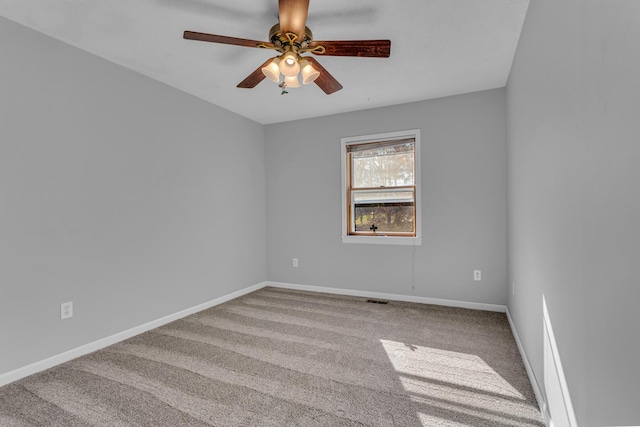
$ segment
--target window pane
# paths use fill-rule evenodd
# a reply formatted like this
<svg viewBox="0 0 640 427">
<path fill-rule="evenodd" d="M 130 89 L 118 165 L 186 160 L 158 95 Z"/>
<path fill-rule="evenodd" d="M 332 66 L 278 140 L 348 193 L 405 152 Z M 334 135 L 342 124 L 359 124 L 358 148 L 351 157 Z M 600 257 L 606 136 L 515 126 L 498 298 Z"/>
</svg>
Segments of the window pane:
<svg viewBox="0 0 640 427">
<path fill-rule="evenodd" d="M 352 184 L 353 188 L 379 187 L 386 187 L 410 185 L 414 185 L 414 143 L 409 143 L 400 145 L 359 151 L 352 153 Z"/>
<path fill-rule="evenodd" d="M 393 233 L 414 233 L 414 194 L 413 190 L 397 190 L 393 191 L 352 191 L 352 205 L 353 231 L 360 232 Z"/>
</svg>

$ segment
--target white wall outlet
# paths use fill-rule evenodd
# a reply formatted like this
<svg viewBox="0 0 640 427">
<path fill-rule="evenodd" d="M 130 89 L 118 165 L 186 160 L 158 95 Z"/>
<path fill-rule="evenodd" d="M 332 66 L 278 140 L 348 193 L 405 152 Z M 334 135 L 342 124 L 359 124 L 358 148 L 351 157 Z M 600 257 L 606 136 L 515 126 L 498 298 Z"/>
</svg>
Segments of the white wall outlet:
<svg viewBox="0 0 640 427">
<path fill-rule="evenodd" d="M 474 270 L 473 275 L 474 281 L 481 281 L 481 270 Z"/>
<path fill-rule="evenodd" d="M 297 269 L 298 265 L 298 258 L 293 258 L 292 263 L 293 267 L 296 267 Z"/>
<path fill-rule="evenodd" d="M 67 302 L 61 304 L 61 318 L 62 320 L 67 319 L 73 317 L 73 302 Z"/>
</svg>

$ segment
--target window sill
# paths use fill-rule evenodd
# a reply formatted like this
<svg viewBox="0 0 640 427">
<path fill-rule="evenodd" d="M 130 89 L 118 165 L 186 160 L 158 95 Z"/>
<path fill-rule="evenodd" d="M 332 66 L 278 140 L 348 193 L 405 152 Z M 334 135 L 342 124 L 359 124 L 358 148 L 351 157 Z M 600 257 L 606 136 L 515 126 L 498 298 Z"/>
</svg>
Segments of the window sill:
<svg viewBox="0 0 640 427">
<path fill-rule="evenodd" d="M 409 237 L 387 236 L 382 235 L 378 236 L 364 236 L 342 235 L 342 243 L 370 244 L 399 245 L 421 246 L 422 242 L 422 237 Z"/>
</svg>

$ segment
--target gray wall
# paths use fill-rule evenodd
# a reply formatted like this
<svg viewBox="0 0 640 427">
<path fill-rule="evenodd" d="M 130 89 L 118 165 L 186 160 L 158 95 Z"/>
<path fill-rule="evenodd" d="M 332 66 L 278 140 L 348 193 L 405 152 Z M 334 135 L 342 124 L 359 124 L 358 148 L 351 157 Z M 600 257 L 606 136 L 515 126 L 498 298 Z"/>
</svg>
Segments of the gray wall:
<svg viewBox="0 0 640 427">
<path fill-rule="evenodd" d="M 262 126 L 113 64 L 0 18 L 0 225 L 0 374 L 21 366 L 266 280 L 266 264 L 264 135 Z M 60 302 L 74 301 L 75 318 L 60 321 Z"/>
<path fill-rule="evenodd" d="M 539 382 L 543 385 L 542 349 L 542 294 L 546 298 L 558 345 L 580 426 L 640 425 L 640 366 L 640 311 L 637 307 L 640 296 L 637 273 L 640 257 L 640 143 L 640 79 L 640 3 L 628 1 L 613 2 L 554 0 L 531 1 L 507 90 L 508 100 L 509 262 L 510 282 L 515 283 L 515 294 L 510 293 L 509 308 Z"/>
<path fill-rule="evenodd" d="M 504 88 L 428 101 L 266 126 L 268 265 L 268 279 L 272 281 L 506 305 L 507 293 L 506 268 L 506 100 Z M 421 129 L 422 169 L 422 209 L 423 245 L 415 247 L 341 243 L 341 137 L 387 132 L 415 128 Z M 483 282 L 473 282 L 473 269 L 482 269 Z M 299 268 L 292 268 L 292 257 L 299 257 Z"/>
</svg>

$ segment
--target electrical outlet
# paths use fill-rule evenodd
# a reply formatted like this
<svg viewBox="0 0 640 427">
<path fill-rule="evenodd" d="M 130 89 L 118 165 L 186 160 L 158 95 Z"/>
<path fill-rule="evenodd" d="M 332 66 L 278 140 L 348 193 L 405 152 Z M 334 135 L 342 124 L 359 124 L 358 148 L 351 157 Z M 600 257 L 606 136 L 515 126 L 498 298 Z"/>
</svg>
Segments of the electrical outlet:
<svg viewBox="0 0 640 427">
<path fill-rule="evenodd" d="M 293 258 L 292 265 L 297 268 L 298 266 L 298 258 Z"/>
<path fill-rule="evenodd" d="M 73 302 L 67 302 L 61 304 L 61 318 L 62 320 L 67 319 L 73 317 Z"/>
<path fill-rule="evenodd" d="M 481 281 L 481 270 L 474 270 L 473 277 L 474 277 L 474 281 Z"/>
<path fill-rule="evenodd" d="M 512 295 L 515 295 L 515 282 L 512 282 Z"/>
</svg>

